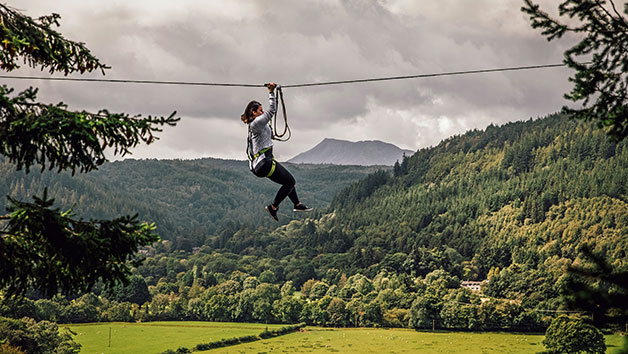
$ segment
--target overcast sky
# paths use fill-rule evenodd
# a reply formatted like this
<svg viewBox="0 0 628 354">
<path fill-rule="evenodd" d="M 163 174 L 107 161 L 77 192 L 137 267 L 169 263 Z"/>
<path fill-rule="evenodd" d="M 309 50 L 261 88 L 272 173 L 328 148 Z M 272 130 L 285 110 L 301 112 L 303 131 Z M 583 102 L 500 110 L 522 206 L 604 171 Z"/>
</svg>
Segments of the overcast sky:
<svg viewBox="0 0 628 354">
<path fill-rule="evenodd" d="M 547 42 L 540 32 L 531 28 L 528 18 L 519 10 L 524 0 L 358 0 L 190 1 L 124 0 L 19 0 L 6 3 L 35 18 L 55 12 L 61 15 L 59 31 L 68 39 L 86 43 L 94 55 L 111 67 L 104 78 L 120 79 L 217 82 L 261 84 L 270 81 L 285 85 L 302 83 L 560 63 L 565 49 L 574 41 Z M 539 117 L 559 110 L 566 102 L 562 95 L 572 87 L 567 78 L 573 73 L 567 67 L 528 71 L 469 75 L 305 88 L 285 88 L 284 93 L 293 138 L 285 143 L 276 143 L 275 154 L 279 160 L 286 160 L 329 137 L 353 141 L 380 140 L 413 150 L 438 144 L 443 139 L 476 128 Z M 263 88 L 198 87 L 93 83 L 4 81 L 17 89 L 30 85 L 40 87 L 40 100 L 47 103 L 66 102 L 72 110 L 96 111 L 101 108 L 132 114 L 167 115 L 176 110 L 182 119 L 176 128 L 166 128 L 156 143 L 134 149 L 133 158 L 191 158 L 210 157 L 246 160 L 246 127 L 239 119 L 246 104 L 254 98 L 267 105 L 267 90 Z M 555 13 L 556 1 L 542 0 L 541 4 L 551 13 Z M 15 74 L 47 73 L 20 68 Z M 85 77 L 103 77 L 93 72 Z"/>
</svg>

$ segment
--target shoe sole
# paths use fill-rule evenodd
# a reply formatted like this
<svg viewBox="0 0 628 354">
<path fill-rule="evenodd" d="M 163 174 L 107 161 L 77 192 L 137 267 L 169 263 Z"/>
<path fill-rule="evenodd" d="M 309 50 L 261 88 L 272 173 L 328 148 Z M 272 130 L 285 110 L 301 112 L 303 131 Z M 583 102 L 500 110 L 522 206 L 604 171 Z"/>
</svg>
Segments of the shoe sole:
<svg viewBox="0 0 628 354">
<path fill-rule="evenodd" d="M 297 209 L 293 209 L 293 212 L 308 212 L 313 210 L 313 208 L 308 208 L 310 209 L 301 210 Z"/>
<path fill-rule="evenodd" d="M 278 218 L 272 214 L 268 206 L 266 207 L 265 208 L 273 219 L 278 222 Z"/>
</svg>

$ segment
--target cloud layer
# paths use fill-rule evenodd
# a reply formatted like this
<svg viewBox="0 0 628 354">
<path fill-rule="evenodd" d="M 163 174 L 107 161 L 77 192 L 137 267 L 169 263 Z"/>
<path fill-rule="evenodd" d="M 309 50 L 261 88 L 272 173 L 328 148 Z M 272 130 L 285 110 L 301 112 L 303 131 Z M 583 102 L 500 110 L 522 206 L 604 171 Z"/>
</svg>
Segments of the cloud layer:
<svg viewBox="0 0 628 354">
<path fill-rule="evenodd" d="M 521 0 L 435 1 L 388 0 L 218 1 L 94 1 L 60 0 L 53 2 L 23 0 L 13 6 L 34 17 L 56 12 L 62 16 L 59 31 L 69 39 L 85 42 L 95 55 L 112 67 L 107 73 L 106 78 L 240 83 L 261 83 L 273 81 L 286 85 L 291 84 L 519 66 L 560 62 L 569 40 L 549 43 L 534 29 L 520 9 Z M 293 138 L 287 143 L 279 143 L 275 150 L 279 160 L 285 160 L 313 146 L 326 137 L 352 140 L 383 140 L 413 150 L 436 144 L 443 139 L 470 129 L 540 116 L 557 111 L 566 103 L 561 96 L 570 89 L 568 68 L 497 73 L 318 87 L 284 89 Z M 133 158 L 181 158 L 214 157 L 244 159 L 246 128 L 238 119 L 248 100 L 266 101 L 265 89 L 49 82 L 12 82 L 8 85 L 18 88 L 30 85 L 39 85 L 41 100 L 48 102 L 64 101 L 74 109 L 96 110 L 102 108 L 130 113 L 166 115 L 175 110 L 183 118 L 179 126 L 166 130 L 156 144 L 135 150 Z M 549 11 L 554 6 L 550 0 L 541 2 Z M 33 73 L 28 68 L 17 73 Z"/>
</svg>

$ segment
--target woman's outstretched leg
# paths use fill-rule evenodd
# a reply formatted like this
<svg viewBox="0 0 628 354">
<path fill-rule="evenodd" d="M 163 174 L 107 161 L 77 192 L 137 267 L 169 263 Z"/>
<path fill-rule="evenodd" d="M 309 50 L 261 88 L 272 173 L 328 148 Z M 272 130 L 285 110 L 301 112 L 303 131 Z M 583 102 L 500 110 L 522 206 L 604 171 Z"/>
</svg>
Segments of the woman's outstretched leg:
<svg viewBox="0 0 628 354">
<path fill-rule="evenodd" d="M 306 211 L 310 211 L 313 209 L 306 206 L 300 202 L 296 191 L 295 184 L 296 183 L 294 177 L 279 163 L 275 162 L 275 169 L 269 178 L 273 181 L 282 185 L 282 186 L 277 193 L 272 204 L 266 207 L 266 208 L 274 219 L 278 220 L 276 215 L 279 204 L 284 200 L 287 195 L 294 205 L 293 211 L 297 212 Z"/>
<path fill-rule="evenodd" d="M 295 185 L 296 182 L 294 178 L 287 169 L 277 162 L 275 162 L 275 169 L 273 173 L 269 178 L 273 181 L 277 183 L 282 185 L 276 195 L 272 205 L 277 208 L 287 195 L 295 205 L 299 204 L 299 200 L 296 192 Z"/>
</svg>

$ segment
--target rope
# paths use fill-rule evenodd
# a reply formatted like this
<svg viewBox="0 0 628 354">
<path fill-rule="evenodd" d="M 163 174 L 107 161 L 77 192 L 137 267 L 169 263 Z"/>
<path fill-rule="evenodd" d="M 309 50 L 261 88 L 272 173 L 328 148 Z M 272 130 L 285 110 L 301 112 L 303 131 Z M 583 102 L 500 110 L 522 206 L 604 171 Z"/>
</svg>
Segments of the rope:
<svg viewBox="0 0 628 354">
<path fill-rule="evenodd" d="M 264 87 L 264 84 L 249 84 L 227 83 L 196 82 L 180 81 L 170 81 L 148 80 L 113 79 L 82 78 L 56 77 L 23 76 L 7 75 L 0 75 L 0 78 L 7 79 L 30 80 L 59 81 L 91 82 L 120 83 L 146 84 L 169 85 L 205 86 L 236 87 Z"/>
<path fill-rule="evenodd" d="M 471 74 L 486 73 L 511 71 L 526 70 L 545 68 L 550 68 L 566 66 L 566 64 L 551 64 L 527 66 L 514 67 L 490 69 L 473 70 L 449 72 L 412 75 L 375 78 L 335 81 L 312 83 L 286 85 L 282 86 L 288 88 L 305 87 L 346 84 L 372 82 L 398 80 L 435 77 L 446 76 L 451 76 Z"/>
<path fill-rule="evenodd" d="M 411 79 L 472 74 L 526 70 L 561 67 L 567 65 L 562 63 L 560 64 L 551 64 L 513 67 L 447 72 L 412 75 L 372 78 L 349 80 L 283 85 L 284 88 L 308 87 L 346 84 Z M 80 78 L 58 77 L 20 76 L 12 75 L 0 75 L 0 79 L 36 80 L 57 81 L 94 82 L 119 83 L 148 84 L 169 85 L 208 86 L 233 87 L 264 87 L 263 84 L 222 83 L 204 82 L 174 81 L 144 80 L 116 79 Z M 584 64 L 588 64 L 591 62 L 585 62 Z"/>
<path fill-rule="evenodd" d="M 289 126 L 288 127 L 287 114 L 285 104 L 283 97 L 283 94 L 281 86 L 277 86 L 276 91 L 277 89 L 277 96 L 282 108 L 282 112 L 284 120 L 284 131 L 280 134 L 277 133 L 277 126 L 278 114 L 276 113 L 274 117 L 274 130 L 271 126 L 272 135 L 272 139 L 275 140 L 284 142 L 289 140 L 291 136 L 291 132 Z M 288 135 L 285 139 L 284 137 L 287 133 Z"/>
</svg>

